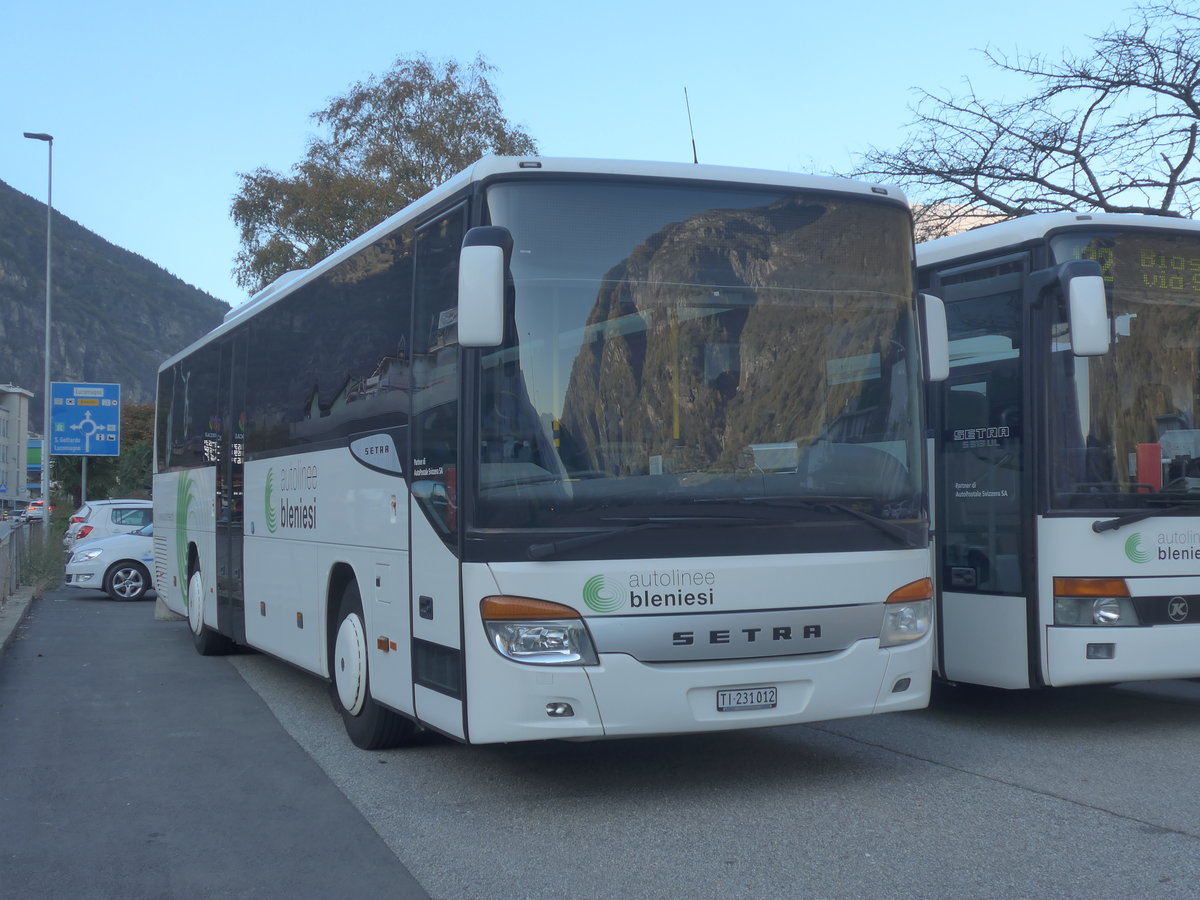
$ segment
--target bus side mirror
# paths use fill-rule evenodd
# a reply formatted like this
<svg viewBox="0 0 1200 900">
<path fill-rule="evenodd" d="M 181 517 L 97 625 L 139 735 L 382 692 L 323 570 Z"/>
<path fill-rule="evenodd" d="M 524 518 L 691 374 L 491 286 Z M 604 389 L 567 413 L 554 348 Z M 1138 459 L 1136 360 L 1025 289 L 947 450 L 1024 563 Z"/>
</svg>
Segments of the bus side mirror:
<svg viewBox="0 0 1200 900">
<path fill-rule="evenodd" d="M 511 234 L 506 228 L 495 226 L 481 226 L 469 229 L 464 238 L 459 263 L 457 335 L 460 346 L 487 348 L 503 344 L 506 276 L 514 243 Z"/>
<path fill-rule="evenodd" d="M 1067 286 L 1067 292 L 1072 350 L 1076 356 L 1099 356 L 1107 353 L 1110 346 L 1110 327 L 1107 312 L 1105 285 L 1101 275 L 1086 274 L 1070 277 Z"/>
<path fill-rule="evenodd" d="M 940 298 L 929 294 L 920 294 L 921 318 L 923 326 L 923 354 L 925 362 L 925 379 L 929 382 L 938 382 L 946 380 L 949 376 L 950 367 L 947 323 L 944 304 Z"/>
</svg>

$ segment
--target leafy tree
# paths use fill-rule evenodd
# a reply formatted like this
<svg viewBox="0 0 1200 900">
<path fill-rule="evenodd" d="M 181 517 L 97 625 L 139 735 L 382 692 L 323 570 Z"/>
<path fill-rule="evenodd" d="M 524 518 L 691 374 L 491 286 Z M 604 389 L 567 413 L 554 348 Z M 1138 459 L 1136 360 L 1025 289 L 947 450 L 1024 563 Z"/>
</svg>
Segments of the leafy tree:
<svg viewBox="0 0 1200 900">
<path fill-rule="evenodd" d="M 287 176 L 262 168 L 238 175 L 242 183 L 230 212 L 240 231 L 241 247 L 233 273 L 239 285 L 255 291 L 290 269 L 307 268 L 486 154 L 525 155 L 536 153 L 535 141 L 505 118 L 488 77 L 496 70 L 480 55 L 466 68 L 452 60 L 439 64 L 422 55 L 398 59 L 386 75 L 361 82 L 312 117 L 329 135 L 311 140 L 305 156 Z"/>
<path fill-rule="evenodd" d="M 934 237 L 987 221 L 1047 211 L 1099 211 L 1194 216 L 1200 209 L 1200 166 L 1196 160 L 1200 107 L 1200 7 L 1188 0 L 1165 0 L 1136 9 L 1131 25 L 1110 29 L 1094 39 L 1094 51 L 1081 56 L 1007 55 L 991 47 L 982 53 L 992 66 L 1030 81 L 1034 92 L 1016 103 L 983 99 L 968 85 L 965 95 L 919 91 L 908 138 L 897 151 L 869 150 L 853 175 L 900 183 L 918 203 L 918 230 L 923 238 Z"/>
<path fill-rule="evenodd" d="M 117 459 L 114 497 L 148 499 L 151 495 L 155 407 L 152 403 L 139 404 L 123 404 L 122 409 L 122 453 Z"/>
</svg>

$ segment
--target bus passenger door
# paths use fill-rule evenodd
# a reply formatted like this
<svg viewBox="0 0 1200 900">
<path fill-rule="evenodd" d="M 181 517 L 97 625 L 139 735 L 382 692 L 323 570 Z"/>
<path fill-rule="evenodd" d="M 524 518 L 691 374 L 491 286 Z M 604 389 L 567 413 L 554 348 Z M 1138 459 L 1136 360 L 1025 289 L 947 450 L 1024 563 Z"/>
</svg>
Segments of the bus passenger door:
<svg viewBox="0 0 1200 900">
<path fill-rule="evenodd" d="M 465 228 L 465 207 L 460 206 L 419 229 L 415 237 L 412 418 L 410 431 L 412 656 L 415 712 L 421 723 L 458 738 L 466 739 L 465 710 L 465 665 L 463 657 L 461 584 L 458 554 L 458 456 L 461 412 L 459 404 L 459 349 L 456 326 L 458 259 Z"/>
<path fill-rule="evenodd" d="M 1026 421 L 1022 330 L 1026 317 L 1023 299 L 1024 258 L 942 272 L 933 290 L 945 299 L 952 360 L 951 378 L 938 387 L 935 481 L 938 531 L 936 549 L 940 591 L 939 618 L 939 672 L 948 680 L 1010 688 L 1030 687 L 1028 607 L 1025 574 L 1027 562 L 1024 492 L 1023 440 Z"/>
</svg>

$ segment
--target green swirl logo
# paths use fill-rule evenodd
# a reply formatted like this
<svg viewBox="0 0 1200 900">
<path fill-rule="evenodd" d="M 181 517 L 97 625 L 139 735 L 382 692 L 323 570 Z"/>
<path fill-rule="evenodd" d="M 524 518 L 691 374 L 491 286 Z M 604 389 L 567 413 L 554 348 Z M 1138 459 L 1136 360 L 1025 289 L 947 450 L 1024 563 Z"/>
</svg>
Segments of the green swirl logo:
<svg viewBox="0 0 1200 900">
<path fill-rule="evenodd" d="M 1141 549 L 1140 544 L 1142 537 L 1142 533 L 1133 533 L 1126 541 L 1124 547 L 1126 556 L 1134 563 L 1143 564 L 1148 562 L 1151 558 L 1151 552 Z"/>
<path fill-rule="evenodd" d="M 622 607 L 625 601 L 621 593 L 620 585 L 613 582 L 602 575 L 595 575 L 588 580 L 583 587 L 582 596 L 586 605 L 595 612 L 604 613 L 613 612 Z"/>
<path fill-rule="evenodd" d="M 179 583 L 183 589 L 183 601 L 186 608 L 189 553 L 188 526 L 194 500 L 193 483 L 190 475 L 182 474 L 177 481 L 175 504 L 176 508 L 175 529 L 176 571 Z"/>
<path fill-rule="evenodd" d="M 273 468 L 268 470 L 265 482 L 264 491 L 264 510 L 267 528 L 269 533 L 275 534 L 278 525 L 274 503 L 274 486 L 273 481 L 274 471 Z"/>
</svg>

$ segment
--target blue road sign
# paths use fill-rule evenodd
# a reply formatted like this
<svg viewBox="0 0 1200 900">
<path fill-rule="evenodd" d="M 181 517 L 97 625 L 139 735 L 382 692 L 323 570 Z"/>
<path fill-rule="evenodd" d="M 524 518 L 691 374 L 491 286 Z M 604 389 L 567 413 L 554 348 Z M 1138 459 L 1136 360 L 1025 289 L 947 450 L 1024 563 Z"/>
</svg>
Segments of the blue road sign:
<svg viewBox="0 0 1200 900">
<path fill-rule="evenodd" d="M 54 381 L 51 385 L 50 455 L 83 456 L 120 456 L 120 384 L 63 383 Z"/>
</svg>

